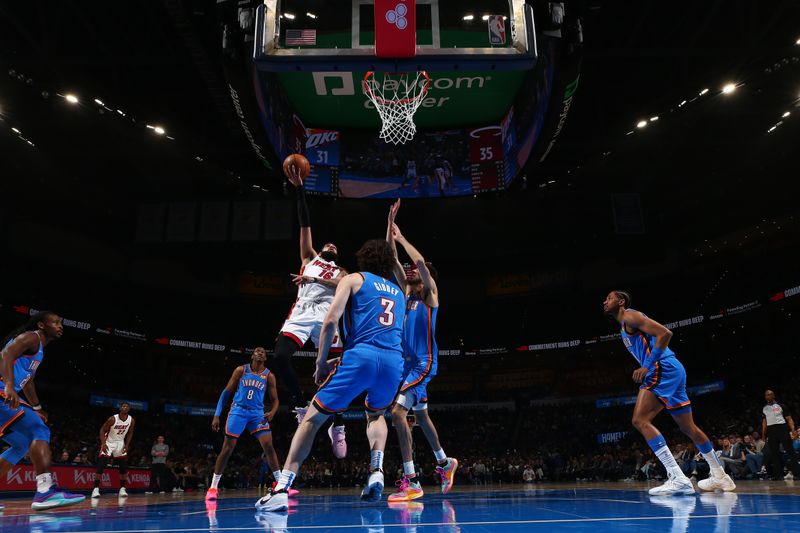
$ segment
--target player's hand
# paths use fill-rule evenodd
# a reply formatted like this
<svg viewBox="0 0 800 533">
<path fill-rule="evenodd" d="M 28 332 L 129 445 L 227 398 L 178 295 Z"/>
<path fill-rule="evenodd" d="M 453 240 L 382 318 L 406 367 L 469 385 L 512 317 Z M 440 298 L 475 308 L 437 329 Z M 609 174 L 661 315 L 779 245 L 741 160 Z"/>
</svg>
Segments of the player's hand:
<svg viewBox="0 0 800 533">
<path fill-rule="evenodd" d="M 316 368 L 314 374 L 314 381 L 318 386 L 322 384 L 330 373 L 330 368 L 328 365 L 327 361 L 317 361 Z"/>
<path fill-rule="evenodd" d="M 632 378 L 635 383 L 642 383 L 644 379 L 649 371 L 647 368 L 642 367 L 638 369 L 633 372 Z"/>
<path fill-rule="evenodd" d="M 303 184 L 300 174 L 299 169 L 296 165 L 290 164 L 284 166 L 284 172 L 288 179 L 290 183 L 296 187 L 301 187 Z"/>
<path fill-rule="evenodd" d="M 218 416 L 214 416 L 212 422 L 211 427 L 213 431 L 218 432 L 220 428 L 220 419 Z"/>
<path fill-rule="evenodd" d="M 798 437 L 798 433 L 796 430 L 790 432 L 790 436 L 792 440 L 796 440 Z"/>
<path fill-rule="evenodd" d="M 401 232 L 399 227 L 393 221 L 392 226 L 392 235 L 394 239 L 394 240 L 399 242 L 403 240 L 404 238 Z"/>
<path fill-rule="evenodd" d="M 266 412 L 264 415 L 264 422 L 267 423 L 271 422 L 274 417 L 274 414 L 271 412 Z"/>
<path fill-rule="evenodd" d="M 123 446 L 122 453 L 123 456 L 128 454 L 127 453 L 128 449 L 127 446 Z"/>
<path fill-rule="evenodd" d="M 388 219 L 389 223 L 393 224 L 400 206 L 401 200 L 397 199 L 390 207 Z"/>
<path fill-rule="evenodd" d="M 4 402 L 8 404 L 11 409 L 18 409 L 20 405 L 20 399 L 18 394 L 14 389 L 13 384 L 9 382 L 5 384 L 4 393 L 5 397 Z"/>
<path fill-rule="evenodd" d="M 106 443 L 104 443 L 101 447 L 101 454 L 108 455 L 110 455 L 110 452 L 108 447 Z"/>
<path fill-rule="evenodd" d="M 301 286 L 307 283 L 314 283 L 314 278 L 308 276 L 304 276 L 300 274 L 291 274 L 293 283 L 298 286 Z"/>
</svg>

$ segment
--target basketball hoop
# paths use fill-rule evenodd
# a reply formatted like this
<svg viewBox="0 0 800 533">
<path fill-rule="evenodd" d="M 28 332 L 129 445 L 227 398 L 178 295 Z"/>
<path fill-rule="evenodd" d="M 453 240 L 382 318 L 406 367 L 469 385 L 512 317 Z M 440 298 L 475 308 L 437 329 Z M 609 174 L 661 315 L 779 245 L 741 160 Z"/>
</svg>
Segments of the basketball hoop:
<svg viewBox="0 0 800 533">
<path fill-rule="evenodd" d="M 365 74 L 362 84 L 363 92 L 373 103 L 379 114 L 382 124 L 380 136 L 385 142 L 395 144 L 403 144 L 413 138 L 416 132 L 416 126 L 413 120 L 414 115 L 427 93 L 430 86 L 430 79 L 426 71 L 403 73 L 383 73 L 382 82 L 375 78 L 375 72 L 370 71 Z"/>
</svg>

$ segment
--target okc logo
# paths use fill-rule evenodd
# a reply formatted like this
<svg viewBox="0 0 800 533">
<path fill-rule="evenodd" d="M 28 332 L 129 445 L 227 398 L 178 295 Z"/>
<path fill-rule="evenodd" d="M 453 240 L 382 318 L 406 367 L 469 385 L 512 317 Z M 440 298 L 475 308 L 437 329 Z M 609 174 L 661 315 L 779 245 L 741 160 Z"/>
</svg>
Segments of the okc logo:
<svg viewBox="0 0 800 533">
<path fill-rule="evenodd" d="M 400 3 L 396 5 L 395 10 L 390 10 L 386 12 L 386 19 L 390 24 L 394 24 L 398 29 L 402 30 L 406 28 L 409 23 L 405 17 L 408 11 L 407 5 Z"/>
</svg>

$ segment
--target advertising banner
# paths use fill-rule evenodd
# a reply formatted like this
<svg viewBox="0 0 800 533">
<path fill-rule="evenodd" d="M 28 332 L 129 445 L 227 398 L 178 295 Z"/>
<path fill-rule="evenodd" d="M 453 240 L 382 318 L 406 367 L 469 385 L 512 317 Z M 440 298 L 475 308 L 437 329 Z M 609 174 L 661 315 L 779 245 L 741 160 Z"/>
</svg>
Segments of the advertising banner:
<svg viewBox="0 0 800 533">
<path fill-rule="evenodd" d="M 93 487 L 95 468 L 79 466 L 52 466 L 53 481 L 60 487 L 71 490 L 91 490 Z M 4 476 L 0 477 L 0 491 L 36 491 L 36 476 L 32 465 L 18 465 L 12 468 Z M 148 489 L 150 481 L 150 471 L 146 469 L 129 469 L 127 489 Z M 117 489 L 119 485 L 119 471 L 115 468 L 107 468 L 102 475 L 101 489 Z"/>
</svg>

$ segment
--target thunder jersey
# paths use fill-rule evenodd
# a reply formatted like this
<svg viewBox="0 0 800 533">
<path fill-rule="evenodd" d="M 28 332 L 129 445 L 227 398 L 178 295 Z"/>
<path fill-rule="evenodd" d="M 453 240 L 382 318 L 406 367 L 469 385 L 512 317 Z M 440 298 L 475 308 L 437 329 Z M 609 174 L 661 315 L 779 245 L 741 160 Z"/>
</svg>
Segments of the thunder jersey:
<svg viewBox="0 0 800 533">
<path fill-rule="evenodd" d="M 336 278 L 342 269 L 332 261 L 327 261 L 318 255 L 308 263 L 301 270 L 301 275 L 314 278 L 330 280 Z M 298 288 L 298 293 L 297 297 L 298 301 L 305 300 L 313 300 L 319 302 L 332 303 L 335 292 L 335 288 L 331 288 L 318 283 L 305 283 Z"/>
<path fill-rule="evenodd" d="M 634 334 L 627 334 L 624 321 L 621 325 L 621 334 L 622 340 L 625 346 L 641 367 L 652 368 L 657 361 L 650 358 L 651 351 L 656 342 L 656 337 L 637 330 Z M 676 356 L 668 346 L 658 360 Z"/>
<path fill-rule="evenodd" d="M 130 415 L 123 421 L 117 413 L 114 417 L 114 422 L 108 432 L 106 440 L 107 443 L 124 442 L 124 439 L 132 424 L 133 419 Z"/>
<path fill-rule="evenodd" d="M 16 360 L 13 367 L 15 392 L 20 392 L 25 385 L 34 378 L 35 374 L 43 359 L 44 353 L 41 338 L 37 332 L 37 337 L 39 337 L 39 344 L 38 351 L 32 355 L 23 354 Z M 15 339 L 11 339 L 4 347 L 5 350 Z M 0 380 L 4 381 L 2 374 L 2 368 L 0 368 Z"/>
<path fill-rule="evenodd" d="M 403 332 L 403 347 L 404 355 L 411 358 L 410 363 L 416 366 L 423 366 L 429 375 L 435 375 L 438 367 L 438 349 L 435 337 L 435 327 L 438 307 L 434 308 L 427 306 L 423 300 L 414 295 L 409 295 L 406 304 L 406 315 Z"/>
<path fill-rule="evenodd" d="M 252 371 L 250 364 L 246 364 L 244 368 L 244 372 L 239 382 L 237 390 L 234 396 L 232 409 L 257 410 L 264 412 L 264 396 L 267 386 L 267 378 L 270 370 L 266 369 L 261 373 L 257 374 Z"/>
<path fill-rule="evenodd" d="M 387 350 L 394 350 L 402 353 L 402 334 L 405 315 L 405 299 L 403 291 L 394 283 L 386 279 L 367 272 L 358 273 L 364 278 L 361 288 L 350 297 L 343 321 L 346 341 L 345 350 L 364 344 Z"/>
</svg>

